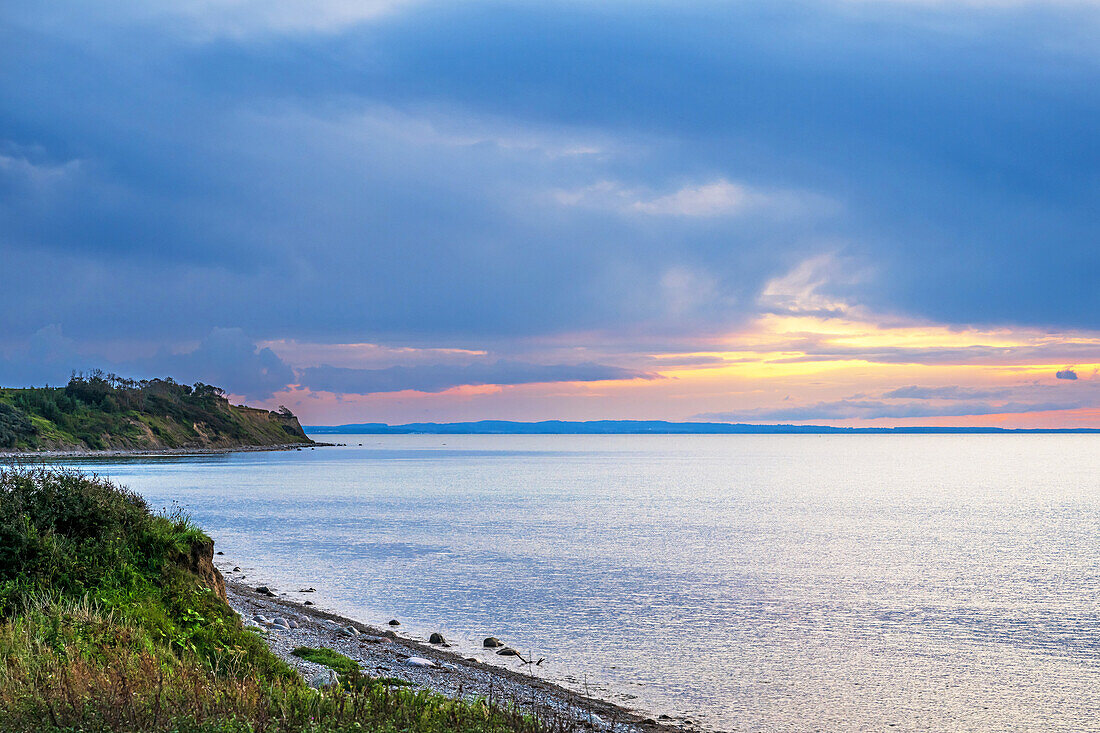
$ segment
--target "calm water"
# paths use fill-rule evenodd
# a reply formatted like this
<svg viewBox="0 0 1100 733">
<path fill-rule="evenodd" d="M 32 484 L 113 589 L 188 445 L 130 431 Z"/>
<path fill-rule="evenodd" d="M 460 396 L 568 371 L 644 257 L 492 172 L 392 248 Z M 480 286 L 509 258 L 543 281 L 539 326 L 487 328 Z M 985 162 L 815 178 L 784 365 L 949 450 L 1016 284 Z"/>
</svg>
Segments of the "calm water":
<svg viewBox="0 0 1100 733">
<path fill-rule="evenodd" d="M 440 630 L 470 653 L 488 633 L 548 659 L 544 675 L 658 714 L 678 716 L 721 730 L 899 729 L 1080 730 L 1100 728 L 1100 435 L 1009 436 L 337 436 L 350 447 L 306 451 L 84 463 L 146 495 L 156 507 L 179 501 L 215 538 L 226 559 L 284 591 L 312 584 L 318 604 L 373 622 L 399 617 L 410 634 Z"/>
</svg>

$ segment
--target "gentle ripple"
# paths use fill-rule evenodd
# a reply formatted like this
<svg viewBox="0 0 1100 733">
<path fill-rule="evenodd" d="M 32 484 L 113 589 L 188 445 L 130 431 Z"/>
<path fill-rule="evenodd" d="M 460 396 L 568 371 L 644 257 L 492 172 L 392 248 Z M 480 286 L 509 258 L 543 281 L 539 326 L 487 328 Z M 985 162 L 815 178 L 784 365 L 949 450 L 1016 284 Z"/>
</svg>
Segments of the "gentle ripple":
<svg viewBox="0 0 1100 733">
<path fill-rule="evenodd" d="M 550 660 L 546 675 L 657 713 L 685 716 L 722 730 L 1083 730 L 1100 728 L 1100 435 L 852 436 L 321 436 L 350 446 L 297 452 L 79 462 L 141 491 L 157 507 L 179 500 L 249 574 L 288 589 L 314 584 L 321 603 L 368 621 L 400 617 L 414 633 L 441 630 L 471 651 L 490 632 Z"/>
</svg>

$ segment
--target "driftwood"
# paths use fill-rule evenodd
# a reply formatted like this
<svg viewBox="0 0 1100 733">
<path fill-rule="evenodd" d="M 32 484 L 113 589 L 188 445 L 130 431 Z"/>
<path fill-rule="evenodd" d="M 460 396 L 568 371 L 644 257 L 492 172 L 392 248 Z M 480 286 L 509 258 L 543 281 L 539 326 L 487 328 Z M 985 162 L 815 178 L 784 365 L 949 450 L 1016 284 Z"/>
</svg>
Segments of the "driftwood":
<svg viewBox="0 0 1100 733">
<path fill-rule="evenodd" d="M 514 655 L 521 661 L 523 665 L 531 665 L 540 666 L 545 660 L 545 658 L 541 658 L 536 661 L 532 659 L 530 660 L 525 659 L 517 650 Z"/>
</svg>

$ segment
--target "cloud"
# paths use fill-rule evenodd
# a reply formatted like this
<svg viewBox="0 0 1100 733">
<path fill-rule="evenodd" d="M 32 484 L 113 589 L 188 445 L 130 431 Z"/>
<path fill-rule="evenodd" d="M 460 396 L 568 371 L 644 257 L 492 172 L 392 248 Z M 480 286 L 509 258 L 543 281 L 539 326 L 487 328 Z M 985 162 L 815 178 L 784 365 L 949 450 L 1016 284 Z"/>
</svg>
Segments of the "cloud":
<svg viewBox="0 0 1100 733">
<path fill-rule="evenodd" d="M 52 324 L 38 330 L 20 347 L 9 347 L 6 359 L 0 357 L 0 385 L 9 386 L 64 385 L 73 371 L 88 371 L 95 368 L 137 378 L 172 377 L 183 383 L 204 382 L 219 386 L 234 394 L 260 400 L 268 398 L 296 380 L 292 368 L 268 347 L 260 348 L 239 328 L 213 328 L 197 345 L 181 350 L 162 348 L 150 356 L 132 356 L 121 358 L 79 350 L 76 341 L 68 337 L 59 325 Z"/>
<path fill-rule="evenodd" d="M 757 300 L 762 312 L 789 315 L 835 317 L 851 314 L 855 309 L 848 303 L 828 292 L 857 282 L 866 275 L 850 262 L 832 252 L 827 252 L 804 260 L 785 274 L 767 282 Z"/>
<path fill-rule="evenodd" d="M 292 37 L 339 33 L 360 24 L 380 20 L 391 14 L 423 4 L 423 0 L 192 0 L 182 3 L 165 0 L 116 0 L 108 7 L 86 0 L 75 0 L 66 4 L 64 9 L 44 8 L 31 15 L 38 21 L 73 32 L 74 27 L 106 34 L 110 29 L 143 27 L 147 30 L 169 26 L 176 33 L 195 43 L 208 43 L 223 39 L 240 40 L 253 38 Z"/>
<path fill-rule="evenodd" d="M 561 205 L 611 210 L 627 215 L 642 215 L 650 217 L 674 217 L 703 219 L 761 214 L 793 216 L 821 215 L 832 211 L 836 206 L 825 197 L 791 191 L 768 191 L 720 178 L 706 183 L 687 185 L 666 194 L 656 194 L 643 187 L 630 187 L 620 182 L 605 180 L 577 189 L 553 191 L 554 199 Z"/>
<path fill-rule="evenodd" d="M 826 401 L 796 407 L 775 409 L 768 408 L 739 411 L 701 413 L 694 417 L 698 419 L 731 422 L 784 421 L 873 419 L 890 418 L 896 419 L 911 418 L 980 416 L 995 414 L 1008 414 L 1076 409 L 1087 405 L 1077 402 L 1056 402 L 1028 403 L 1014 402 L 994 403 L 978 401 L 935 405 L 923 401 L 894 403 L 877 400 L 850 400 Z"/>
<path fill-rule="evenodd" d="M 185 383 L 200 381 L 221 387 L 231 393 L 261 400 L 268 398 L 296 380 L 292 368 L 269 348 L 260 348 L 239 328 L 215 328 L 192 350 L 181 353 L 162 351 L 152 358 L 136 360 L 122 367 L 130 373 L 135 372 L 148 375 L 170 375 Z"/>
<path fill-rule="evenodd" d="M 1015 15 L 959 18 L 952 34 L 940 34 L 924 10 L 870 7 L 841 13 L 834 3 L 798 2 L 799 13 L 770 14 L 754 2 L 719 7 L 447 4 L 329 3 L 257 3 L 240 1 L 190 4 L 187 10 L 214 28 L 233 16 L 284 29 L 335 16 L 329 31 L 294 38 L 229 33 L 217 42 L 198 42 L 171 22 L 169 6 L 131 3 L 122 11 L 88 3 L 73 18 L 42 5 L 21 7 L 3 33 L 24 67 L 0 73 L 6 136 L 21 149 L 36 145 L 53 167 L 80 162 L 63 196 L 26 209 L 27 181 L 0 198 L 0 256 L 36 280 L 52 275 L 81 285 L 46 300 L 18 282 L 0 294 L 0 329 L 27 328 L 21 310 L 35 300 L 37 323 L 60 323 L 80 341 L 116 336 L 195 340 L 217 323 L 246 323 L 257 339 L 422 340 L 476 345 L 501 336 L 536 337 L 581 331 L 714 333 L 752 314 L 767 283 L 825 250 L 874 275 L 817 290 L 828 302 L 867 300 L 882 311 L 932 315 L 941 322 L 1080 323 L 1097 311 L 1093 289 L 1073 284 L 1096 261 L 1085 185 L 1096 165 L 1086 130 L 1100 111 L 1091 67 L 1063 34 L 1083 11 L 1034 11 L 1045 23 L 1014 24 Z M 716 307 L 648 297 L 676 269 L 707 273 Z M 1035 258 L 1039 231 L 1063 241 L 1060 258 Z M 834 210 L 796 209 L 796 216 L 757 216 L 820 200 L 836 202 Z M 1025 123 L 1041 90 L 1044 125 Z M 110 304 L 116 295 L 136 305 L 124 311 Z M 1055 288 L 1067 307 L 1049 310 Z M 933 12 L 945 21 L 957 18 L 946 6 Z M 998 50 L 1010 42 L 1017 64 Z"/>
<path fill-rule="evenodd" d="M 1030 4 L 978 13 L 946 3 L 927 7 L 795 0 L 776 13 L 773 3 L 428 3 L 213 0 L 182 4 L 127 2 L 16 3 L 0 17 L 0 42 L 19 64 L 0 65 L 0 262 L 19 275 L 0 287 L 0 335 L 25 342 L 43 324 L 58 324 L 76 352 L 128 363 L 127 348 L 174 355 L 224 324 L 247 324 L 248 339 L 459 347 L 510 355 L 552 339 L 692 341 L 735 330 L 761 313 L 848 314 L 852 304 L 927 323 L 1028 326 L 1053 332 L 1100 328 L 1100 291 L 1088 276 L 1100 264 L 1094 194 L 1100 155 L 1093 132 L 1100 123 L 1096 5 Z M 1021 363 L 1033 353 L 1076 365 L 1097 361 L 1097 344 L 879 347 L 792 337 L 789 361 L 861 359 L 885 363 Z M 286 371 L 262 351 L 241 346 L 241 385 L 255 373 L 263 395 Z M 227 374 L 231 363 L 212 354 L 194 371 Z"/>
<path fill-rule="evenodd" d="M 419 0 L 204 0 L 185 4 L 166 3 L 161 6 L 166 15 L 174 15 L 193 24 L 212 36 L 243 36 L 260 33 L 271 34 L 295 34 L 315 32 L 336 32 L 366 21 L 375 20 L 413 5 Z"/>
<path fill-rule="evenodd" d="M 1062 380 L 1077 380 L 1078 376 L 1076 372 L 1069 368 L 1065 368 L 1067 369 L 1060 370 L 1056 372 L 1056 378 Z"/>
<path fill-rule="evenodd" d="M 655 379 L 655 374 L 591 363 L 568 365 L 544 365 L 502 360 L 464 365 L 445 364 L 400 366 L 377 369 L 358 369 L 327 366 L 311 367 L 301 370 L 300 383 L 314 391 L 325 391 L 347 394 L 368 394 L 409 390 L 425 392 L 439 392 L 453 387 L 467 385 L 511 385 L 553 382 L 585 382 L 610 380 Z"/>
<path fill-rule="evenodd" d="M 767 203 L 768 198 L 762 194 L 756 193 L 744 186 L 722 179 L 707 184 L 685 187 L 671 194 L 648 200 L 639 200 L 632 203 L 631 208 L 644 214 L 659 215 L 707 217 L 736 213 Z"/>
<path fill-rule="evenodd" d="M 81 367 L 80 357 L 77 352 L 75 341 L 65 335 L 60 324 L 51 324 L 38 329 L 23 345 L 10 345 L 0 356 L 0 386 L 39 386 L 65 384 L 73 370 Z"/>
<path fill-rule="evenodd" d="M 1077 357 L 1087 361 L 1100 361 L 1100 345 L 1088 343 L 1057 343 L 1010 346 L 997 346 L 981 344 L 957 347 L 931 346 L 846 346 L 832 345 L 820 340 L 810 338 L 803 341 L 791 341 L 785 344 L 769 344 L 766 350 L 785 351 L 805 351 L 799 355 L 768 359 L 769 363 L 780 364 L 855 360 L 887 364 L 988 365 L 1033 363 L 1037 360 L 1046 361 L 1067 357 Z"/>
<path fill-rule="evenodd" d="M 24 150 L 10 142 L 0 148 L 0 190 L 17 190 L 22 187 L 31 192 L 40 194 L 77 174 L 81 166 L 81 160 L 72 160 L 61 162 L 53 162 L 46 160 L 34 160 L 34 153 L 40 151 Z"/>
<path fill-rule="evenodd" d="M 927 400 L 939 399 L 944 400 L 993 399 L 1003 398 L 1011 394 L 1012 390 L 1008 388 L 999 388 L 995 389 L 955 386 L 923 387 L 913 385 L 892 389 L 881 394 L 883 398 L 905 398 Z"/>
</svg>

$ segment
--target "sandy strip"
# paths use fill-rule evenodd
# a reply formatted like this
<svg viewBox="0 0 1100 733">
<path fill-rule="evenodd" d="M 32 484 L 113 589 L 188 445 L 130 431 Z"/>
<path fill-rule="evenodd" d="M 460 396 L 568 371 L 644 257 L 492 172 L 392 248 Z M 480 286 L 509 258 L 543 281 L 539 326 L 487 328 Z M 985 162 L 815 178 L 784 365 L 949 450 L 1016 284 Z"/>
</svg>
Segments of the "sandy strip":
<svg viewBox="0 0 1100 733">
<path fill-rule="evenodd" d="M 301 672 L 307 681 L 324 668 L 289 654 L 297 646 L 327 647 L 359 662 L 361 670 L 367 675 L 403 679 L 419 689 L 429 689 L 451 697 L 474 698 L 482 697 L 497 702 L 513 702 L 525 709 L 556 713 L 573 718 L 583 726 L 597 730 L 645 733 L 683 733 L 683 729 L 651 719 L 610 702 L 584 696 L 528 674 L 483 663 L 437 646 L 402 637 L 399 630 L 380 629 L 279 596 L 272 597 L 258 593 L 253 587 L 228 579 L 226 585 L 229 604 L 248 622 L 259 617 L 266 630 L 264 635 L 273 651 Z M 295 621 L 299 628 L 286 630 L 266 625 L 263 621 L 276 618 Z M 425 660 L 436 666 L 413 666 L 409 658 Z M 501 657 L 519 665 L 516 657 Z M 346 630 L 354 627 L 357 635 Z"/>
</svg>

